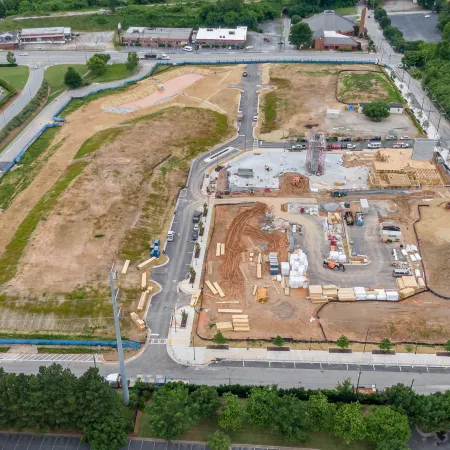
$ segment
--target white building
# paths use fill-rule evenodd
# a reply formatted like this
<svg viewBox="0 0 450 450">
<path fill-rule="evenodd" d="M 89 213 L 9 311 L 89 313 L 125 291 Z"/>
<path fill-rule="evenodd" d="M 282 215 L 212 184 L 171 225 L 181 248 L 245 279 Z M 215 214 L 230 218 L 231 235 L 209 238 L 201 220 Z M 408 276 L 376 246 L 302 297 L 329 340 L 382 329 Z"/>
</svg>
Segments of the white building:
<svg viewBox="0 0 450 450">
<path fill-rule="evenodd" d="M 220 28 L 199 28 L 198 32 L 193 38 L 193 42 L 200 45 L 203 44 L 218 45 L 222 44 L 229 45 L 236 45 L 241 46 L 245 45 L 247 37 L 247 27 L 243 26 L 240 26 L 234 29 Z"/>
</svg>

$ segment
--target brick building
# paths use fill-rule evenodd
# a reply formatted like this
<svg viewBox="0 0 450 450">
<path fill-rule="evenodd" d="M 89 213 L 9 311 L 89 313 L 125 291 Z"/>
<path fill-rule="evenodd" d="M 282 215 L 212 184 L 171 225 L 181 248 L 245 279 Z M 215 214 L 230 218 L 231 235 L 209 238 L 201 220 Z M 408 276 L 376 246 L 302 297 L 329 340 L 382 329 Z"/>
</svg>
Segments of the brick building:
<svg viewBox="0 0 450 450">
<path fill-rule="evenodd" d="M 247 39 L 247 26 L 239 26 L 233 29 L 221 28 L 200 28 L 193 39 L 193 42 L 198 45 L 206 44 L 207 45 L 223 45 L 244 46 Z"/>
<path fill-rule="evenodd" d="M 20 35 L 20 39 L 22 43 L 38 43 L 42 44 L 47 43 L 64 43 L 72 38 L 71 32 L 71 28 L 61 27 L 49 27 L 45 28 L 34 28 L 22 29 Z"/>
<path fill-rule="evenodd" d="M 192 37 L 193 29 L 191 28 L 160 28 L 138 27 L 130 27 L 122 34 L 122 44 L 126 46 L 134 46 L 138 45 L 152 47 L 166 46 L 175 47 L 181 47 L 189 44 Z"/>
</svg>

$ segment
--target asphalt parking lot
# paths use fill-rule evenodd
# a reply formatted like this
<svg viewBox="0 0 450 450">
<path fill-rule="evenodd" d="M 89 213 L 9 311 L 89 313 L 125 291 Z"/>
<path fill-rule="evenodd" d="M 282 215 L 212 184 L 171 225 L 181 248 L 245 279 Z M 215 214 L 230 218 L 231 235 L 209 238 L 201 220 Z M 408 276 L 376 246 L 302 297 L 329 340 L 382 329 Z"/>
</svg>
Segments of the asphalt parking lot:
<svg viewBox="0 0 450 450">
<path fill-rule="evenodd" d="M 426 42 L 438 42 L 442 39 L 440 31 L 436 27 L 438 20 L 438 15 L 434 13 L 431 13 L 429 18 L 425 18 L 426 13 L 422 12 L 423 13 L 411 14 L 400 14 L 390 15 L 392 26 L 394 26 L 401 30 L 406 40 L 422 40 Z"/>
<path fill-rule="evenodd" d="M 0 450 L 89 450 L 91 446 L 81 442 L 81 438 L 77 436 L 37 435 L 30 434 L 8 433 L 0 433 Z M 162 441 L 152 440 L 130 439 L 127 445 L 121 450 L 209 450 L 209 447 L 202 443 L 180 442 L 172 442 L 170 443 Z M 231 446 L 232 450 L 277 450 L 276 447 L 266 447 L 262 448 L 250 446 Z"/>
</svg>

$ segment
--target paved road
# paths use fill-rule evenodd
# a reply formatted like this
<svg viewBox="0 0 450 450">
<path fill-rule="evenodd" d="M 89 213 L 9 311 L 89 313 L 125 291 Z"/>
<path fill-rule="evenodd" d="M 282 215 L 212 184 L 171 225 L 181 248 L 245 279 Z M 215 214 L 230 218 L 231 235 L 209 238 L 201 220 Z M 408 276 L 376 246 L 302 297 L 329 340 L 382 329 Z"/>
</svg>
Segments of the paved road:
<svg viewBox="0 0 450 450">
<path fill-rule="evenodd" d="M 4 126 L 25 108 L 37 92 L 39 89 L 43 80 L 44 73 L 44 69 L 41 67 L 35 68 L 37 69 L 30 68 L 29 75 L 26 85 L 18 97 L 15 98 L 13 103 L 2 113 L 2 117 L 0 121 L 0 130 L 4 128 Z"/>
</svg>

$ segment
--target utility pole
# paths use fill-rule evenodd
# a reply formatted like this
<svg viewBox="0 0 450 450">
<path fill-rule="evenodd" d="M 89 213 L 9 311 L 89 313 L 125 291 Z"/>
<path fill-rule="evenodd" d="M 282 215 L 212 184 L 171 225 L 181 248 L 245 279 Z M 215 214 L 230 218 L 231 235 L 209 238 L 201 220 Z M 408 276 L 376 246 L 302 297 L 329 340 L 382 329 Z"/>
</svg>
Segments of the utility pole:
<svg viewBox="0 0 450 450">
<path fill-rule="evenodd" d="M 111 293 L 113 310 L 115 329 L 119 362 L 120 366 L 120 373 L 122 381 L 123 399 L 125 405 L 128 407 L 129 403 L 128 380 L 126 375 L 124 357 L 121 336 L 119 318 L 118 314 L 116 301 L 119 291 L 119 289 L 115 292 L 114 280 L 117 279 L 117 272 L 114 268 L 114 263 L 110 270 L 109 276 L 110 282 Z"/>
<path fill-rule="evenodd" d="M 368 336 L 369 332 L 369 328 L 368 327 L 366 335 L 365 340 L 363 351 L 364 354 L 365 352 L 367 341 Z"/>
<path fill-rule="evenodd" d="M 413 377 L 410 388 L 411 388 L 412 390 L 413 386 L 415 380 Z"/>
<path fill-rule="evenodd" d="M 358 392 L 360 379 L 362 371 L 359 371 L 357 383 L 356 392 L 357 394 Z"/>
</svg>

